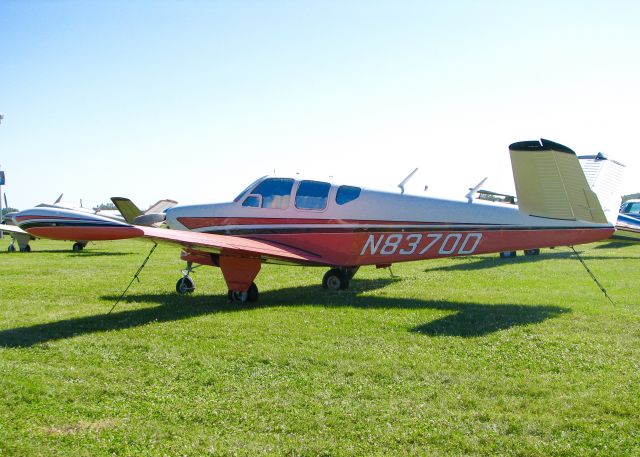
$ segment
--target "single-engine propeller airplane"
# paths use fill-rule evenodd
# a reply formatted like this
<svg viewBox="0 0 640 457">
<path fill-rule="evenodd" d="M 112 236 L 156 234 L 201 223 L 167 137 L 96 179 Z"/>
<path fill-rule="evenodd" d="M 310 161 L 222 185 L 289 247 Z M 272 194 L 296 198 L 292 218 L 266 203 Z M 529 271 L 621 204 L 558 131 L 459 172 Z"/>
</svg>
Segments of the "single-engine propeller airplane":
<svg viewBox="0 0 640 457">
<path fill-rule="evenodd" d="M 228 299 L 237 302 L 258 300 L 258 289 L 254 281 L 264 263 L 322 266 L 330 268 L 323 278 L 323 287 L 333 290 L 346 289 L 359 267 L 367 265 L 382 267 L 398 262 L 558 246 L 570 246 L 608 238 L 614 232 L 595 193 L 590 189 L 575 153 L 564 145 L 544 140 L 513 143 L 510 152 L 519 206 L 484 203 L 477 200 L 455 201 L 372 190 L 322 181 L 268 176 L 258 179 L 229 203 L 176 206 L 165 211 L 168 229 L 135 225 L 93 215 L 55 208 L 34 208 L 16 214 L 15 219 L 22 229 L 35 236 L 58 239 L 111 240 L 140 237 L 156 242 L 170 243 L 182 246 L 181 258 L 188 263 L 176 285 L 177 293 L 190 293 L 196 288 L 190 274 L 193 264 L 220 267 L 228 289 Z"/>
</svg>

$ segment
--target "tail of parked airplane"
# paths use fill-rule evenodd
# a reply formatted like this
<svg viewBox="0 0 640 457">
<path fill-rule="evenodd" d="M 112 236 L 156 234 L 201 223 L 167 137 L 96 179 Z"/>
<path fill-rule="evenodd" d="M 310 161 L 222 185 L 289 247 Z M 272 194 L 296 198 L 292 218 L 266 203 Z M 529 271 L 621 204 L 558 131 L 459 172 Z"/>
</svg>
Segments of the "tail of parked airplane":
<svg viewBox="0 0 640 457">
<path fill-rule="evenodd" d="M 122 215 L 127 223 L 132 224 L 135 218 L 143 214 L 141 210 L 128 198 L 116 197 L 110 198 L 118 210 Z"/>
<path fill-rule="evenodd" d="M 176 205 L 176 201 L 168 199 L 161 200 L 152 205 L 144 212 L 139 209 L 130 199 L 121 197 L 112 197 L 111 199 L 124 218 L 127 223 L 132 224 L 150 226 L 164 222 L 165 215 L 163 211 Z"/>
<path fill-rule="evenodd" d="M 510 153 L 518 201 L 519 209 L 529 215 L 555 219 L 578 220 L 606 224 L 608 220 L 596 193 L 591 189 L 574 151 L 567 147 L 542 138 L 540 141 L 526 141 L 510 144 Z"/>
<path fill-rule="evenodd" d="M 619 213 L 621 201 L 620 185 L 622 181 L 623 174 L 625 166 L 617 161 L 608 159 L 604 154 L 600 153 L 596 155 L 578 157 L 590 188 L 596 193 L 603 208 L 606 218 L 610 223 L 615 225 Z"/>
</svg>

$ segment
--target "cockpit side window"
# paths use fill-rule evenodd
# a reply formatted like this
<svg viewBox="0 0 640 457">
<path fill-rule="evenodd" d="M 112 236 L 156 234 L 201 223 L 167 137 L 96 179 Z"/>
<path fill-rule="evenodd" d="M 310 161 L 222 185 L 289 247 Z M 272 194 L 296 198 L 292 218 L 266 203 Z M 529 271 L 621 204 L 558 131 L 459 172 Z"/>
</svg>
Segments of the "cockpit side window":
<svg viewBox="0 0 640 457">
<path fill-rule="evenodd" d="M 290 199 L 291 192 L 294 181 L 293 179 L 283 178 L 271 178 L 263 181 L 250 193 L 253 194 L 262 195 L 262 208 L 271 208 L 284 209 L 288 208 Z"/>
<path fill-rule="evenodd" d="M 306 210 L 324 210 L 327 205 L 328 196 L 331 185 L 325 182 L 311 181 L 301 181 L 296 194 L 295 203 L 296 208 Z"/>
<path fill-rule="evenodd" d="M 339 205 L 343 205 L 352 201 L 359 197 L 361 192 L 361 188 L 352 186 L 340 186 L 337 191 L 336 196 L 336 203 Z"/>
<path fill-rule="evenodd" d="M 250 195 L 245 198 L 245 199 L 242 204 L 242 206 L 247 207 L 260 207 L 260 196 L 258 195 Z"/>
</svg>

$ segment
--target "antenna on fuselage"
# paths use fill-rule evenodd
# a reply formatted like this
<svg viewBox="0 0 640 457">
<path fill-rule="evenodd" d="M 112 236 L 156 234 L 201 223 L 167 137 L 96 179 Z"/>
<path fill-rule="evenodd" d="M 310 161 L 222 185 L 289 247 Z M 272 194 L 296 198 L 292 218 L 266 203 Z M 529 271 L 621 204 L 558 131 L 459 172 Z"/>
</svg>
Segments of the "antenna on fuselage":
<svg viewBox="0 0 640 457">
<path fill-rule="evenodd" d="M 471 188 L 469 188 L 469 192 L 464 196 L 468 199 L 468 203 L 472 203 L 473 200 L 476 193 L 488 178 L 489 177 L 486 177 L 480 181 L 475 187 Z"/>
<path fill-rule="evenodd" d="M 401 190 L 401 194 L 404 194 L 404 188 L 405 184 L 409 181 L 418 170 L 418 168 L 415 168 L 399 185 L 398 183 L 398 186 Z"/>
</svg>

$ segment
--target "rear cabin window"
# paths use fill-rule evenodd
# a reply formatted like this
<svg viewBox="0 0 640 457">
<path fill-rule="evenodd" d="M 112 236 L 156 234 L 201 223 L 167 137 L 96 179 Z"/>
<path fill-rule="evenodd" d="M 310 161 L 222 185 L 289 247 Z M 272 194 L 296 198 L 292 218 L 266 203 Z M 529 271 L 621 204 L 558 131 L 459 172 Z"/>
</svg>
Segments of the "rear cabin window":
<svg viewBox="0 0 640 457">
<path fill-rule="evenodd" d="M 359 197 L 361 192 L 361 188 L 352 186 L 340 186 L 337 191 L 336 196 L 336 203 L 339 205 L 343 205 L 352 201 Z"/>
<path fill-rule="evenodd" d="M 306 210 L 324 210 L 327 205 L 328 196 L 331 185 L 325 182 L 309 181 L 301 181 L 296 194 L 295 203 L 296 208 Z"/>
<path fill-rule="evenodd" d="M 266 208 L 286 209 L 289 205 L 291 191 L 294 181 L 293 179 L 277 178 L 269 178 L 259 184 L 243 202 L 243 206 L 258 206 L 260 199 L 255 196 L 260 194 L 262 202 L 261 207 Z"/>
</svg>

